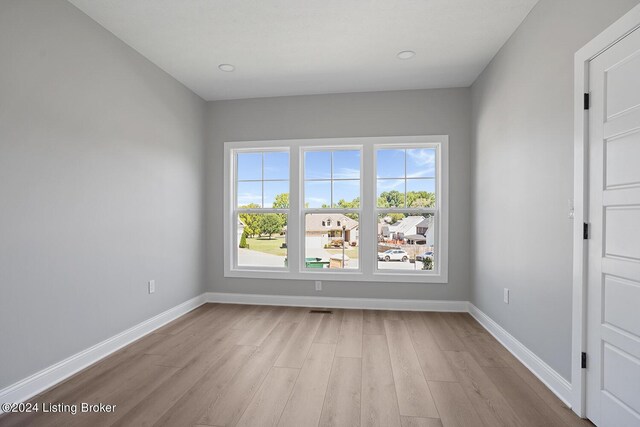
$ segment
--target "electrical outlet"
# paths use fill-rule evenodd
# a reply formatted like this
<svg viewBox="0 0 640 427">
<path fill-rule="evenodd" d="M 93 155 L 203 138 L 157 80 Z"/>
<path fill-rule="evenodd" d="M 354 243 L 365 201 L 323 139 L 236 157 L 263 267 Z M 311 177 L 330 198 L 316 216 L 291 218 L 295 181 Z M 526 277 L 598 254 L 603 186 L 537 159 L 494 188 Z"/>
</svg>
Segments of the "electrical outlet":
<svg viewBox="0 0 640 427">
<path fill-rule="evenodd" d="M 505 304 L 509 304 L 509 290 L 508 288 L 504 288 L 504 296 L 503 294 L 504 302 Z"/>
<path fill-rule="evenodd" d="M 156 289 L 156 285 L 155 280 L 150 280 L 148 283 L 148 293 L 150 294 L 154 293 Z"/>
<path fill-rule="evenodd" d="M 315 281 L 315 290 L 318 291 L 322 291 L 322 282 L 320 281 Z"/>
<path fill-rule="evenodd" d="M 572 199 L 568 199 L 568 217 L 569 219 L 573 219 L 575 218 L 575 214 L 574 199 L 570 198 Z"/>
</svg>

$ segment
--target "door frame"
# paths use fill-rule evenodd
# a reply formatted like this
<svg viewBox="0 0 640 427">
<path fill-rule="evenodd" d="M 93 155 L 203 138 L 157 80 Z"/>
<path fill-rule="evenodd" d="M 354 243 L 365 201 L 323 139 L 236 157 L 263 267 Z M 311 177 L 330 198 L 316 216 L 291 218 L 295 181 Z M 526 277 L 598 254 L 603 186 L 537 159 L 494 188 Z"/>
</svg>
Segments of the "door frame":
<svg viewBox="0 0 640 427">
<path fill-rule="evenodd" d="M 592 60 L 632 32 L 640 27 L 640 5 L 637 5 L 621 18 L 615 22 L 576 53 L 574 59 L 574 206 L 573 249 L 572 328 L 572 370 L 571 375 L 572 397 L 572 410 L 581 417 L 586 417 L 586 371 L 581 366 L 581 353 L 586 352 L 587 322 L 587 287 L 588 283 L 587 270 L 588 241 L 583 238 L 583 223 L 589 223 L 589 212 L 588 208 L 589 198 L 589 152 L 589 111 L 584 108 L 584 94 L 589 92 L 589 65 Z"/>
</svg>

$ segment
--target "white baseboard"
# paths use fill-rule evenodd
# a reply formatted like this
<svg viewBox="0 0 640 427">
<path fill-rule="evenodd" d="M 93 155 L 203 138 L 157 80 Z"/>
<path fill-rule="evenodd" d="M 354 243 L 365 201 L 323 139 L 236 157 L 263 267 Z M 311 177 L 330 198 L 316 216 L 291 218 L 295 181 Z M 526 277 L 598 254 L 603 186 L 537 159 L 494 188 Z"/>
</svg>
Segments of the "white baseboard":
<svg viewBox="0 0 640 427">
<path fill-rule="evenodd" d="M 571 407 L 572 389 L 571 384 L 529 349 L 488 316 L 471 303 L 463 301 L 416 300 L 396 299 L 377 299 L 303 296 L 270 295 L 208 292 L 206 296 L 208 302 L 230 303 L 236 304 L 292 306 L 333 308 L 370 309 L 418 311 L 468 312 L 509 351 L 552 391 L 566 406 Z"/>
<path fill-rule="evenodd" d="M 523 344 L 487 315 L 470 302 L 468 312 L 508 350 L 554 393 L 564 404 L 571 408 L 572 396 L 572 384 L 564 378 Z"/>
<path fill-rule="evenodd" d="M 362 298 L 306 296 L 267 295 L 253 294 L 227 293 L 207 292 L 206 297 L 208 302 L 213 302 L 237 304 L 289 306 L 332 308 L 359 309 L 395 310 L 416 311 L 464 312 L 468 312 L 468 303 L 463 301 L 419 300 Z"/>
<path fill-rule="evenodd" d="M 123 347 L 207 302 L 204 293 L 181 304 L 163 312 L 116 335 L 36 373 L 20 381 L 0 390 L 0 403 L 17 403 L 25 401 L 56 384 Z M 0 414 L 4 412 L 0 408 Z"/>
<path fill-rule="evenodd" d="M 248 294 L 207 292 L 183 303 L 49 367 L 5 388 L 0 391 L 0 402 L 18 403 L 25 401 L 136 340 L 207 302 L 239 304 L 364 309 L 419 311 L 468 312 L 537 377 L 560 399 L 571 408 L 571 384 L 536 355 L 488 316 L 472 304 L 466 301 L 419 300 L 298 296 Z"/>
</svg>

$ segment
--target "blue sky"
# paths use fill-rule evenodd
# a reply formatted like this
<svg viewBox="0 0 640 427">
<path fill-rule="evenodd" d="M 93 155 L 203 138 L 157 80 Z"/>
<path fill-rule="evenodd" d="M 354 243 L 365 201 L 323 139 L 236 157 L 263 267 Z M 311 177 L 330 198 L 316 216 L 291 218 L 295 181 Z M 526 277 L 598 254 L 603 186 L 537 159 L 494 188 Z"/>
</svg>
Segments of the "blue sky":
<svg viewBox="0 0 640 427">
<path fill-rule="evenodd" d="M 262 206 L 263 188 L 263 184 L 260 180 L 264 179 L 264 208 L 271 208 L 276 195 L 289 192 L 289 152 L 265 152 L 263 153 L 238 153 L 237 158 L 237 174 L 238 178 L 237 189 L 238 206 L 243 206 L 253 203 Z"/>
<path fill-rule="evenodd" d="M 311 208 L 316 208 L 332 204 L 331 194 L 333 185 L 333 203 L 334 207 L 341 199 L 351 201 L 360 196 L 360 150 L 338 150 L 336 151 L 311 151 L 305 152 L 304 161 L 305 189 L 305 203 Z"/>
<path fill-rule="evenodd" d="M 334 206 L 341 198 L 350 201 L 360 196 L 360 150 L 338 150 L 334 151 L 306 151 L 304 157 L 305 201 L 311 209 L 331 204 L 331 192 L 333 184 L 333 202 Z M 272 207 L 275 195 L 289 192 L 289 152 L 273 152 L 251 153 L 238 153 L 237 158 L 238 177 L 237 192 L 239 206 L 255 203 L 262 206 L 264 197 L 264 208 Z M 395 190 L 405 192 L 405 178 L 407 191 L 435 191 L 435 149 L 422 148 L 418 149 L 386 149 L 377 151 L 377 194 L 387 191 Z"/>
<path fill-rule="evenodd" d="M 340 151 L 311 151 L 305 152 L 304 160 L 305 174 L 305 180 L 318 179 L 331 179 L 332 159 L 333 156 L 333 179 L 360 179 L 360 151 L 356 150 L 342 150 Z"/>
<path fill-rule="evenodd" d="M 434 148 L 421 148 L 419 149 L 392 149 L 378 150 L 376 155 L 377 159 L 377 178 L 435 178 L 435 161 L 436 153 Z M 405 169 L 405 155 L 406 157 L 406 172 Z"/>
<path fill-rule="evenodd" d="M 264 152 L 264 179 L 268 179 L 289 180 L 289 152 Z M 263 153 L 238 153 L 237 157 L 238 173 L 238 180 L 259 180 L 263 179 L 262 174 Z"/>
</svg>

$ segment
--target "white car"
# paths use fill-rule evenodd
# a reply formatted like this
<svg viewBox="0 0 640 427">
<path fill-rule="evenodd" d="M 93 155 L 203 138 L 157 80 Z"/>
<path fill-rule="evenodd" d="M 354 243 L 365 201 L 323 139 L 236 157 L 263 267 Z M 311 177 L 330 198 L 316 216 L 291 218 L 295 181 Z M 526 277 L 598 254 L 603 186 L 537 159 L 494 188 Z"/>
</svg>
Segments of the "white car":
<svg viewBox="0 0 640 427">
<path fill-rule="evenodd" d="M 416 261 L 419 262 L 423 262 L 426 258 L 430 258 L 433 262 L 434 256 L 434 252 L 430 251 L 417 255 L 416 257 Z"/>
<path fill-rule="evenodd" d="M 378 254 L 378 260 L 383 261 L 400 261 L 405 262 L 409 260 L 408 254 L 406 251 L 399 249 L 390 249 L 386 251 Z"/>
</svg>

